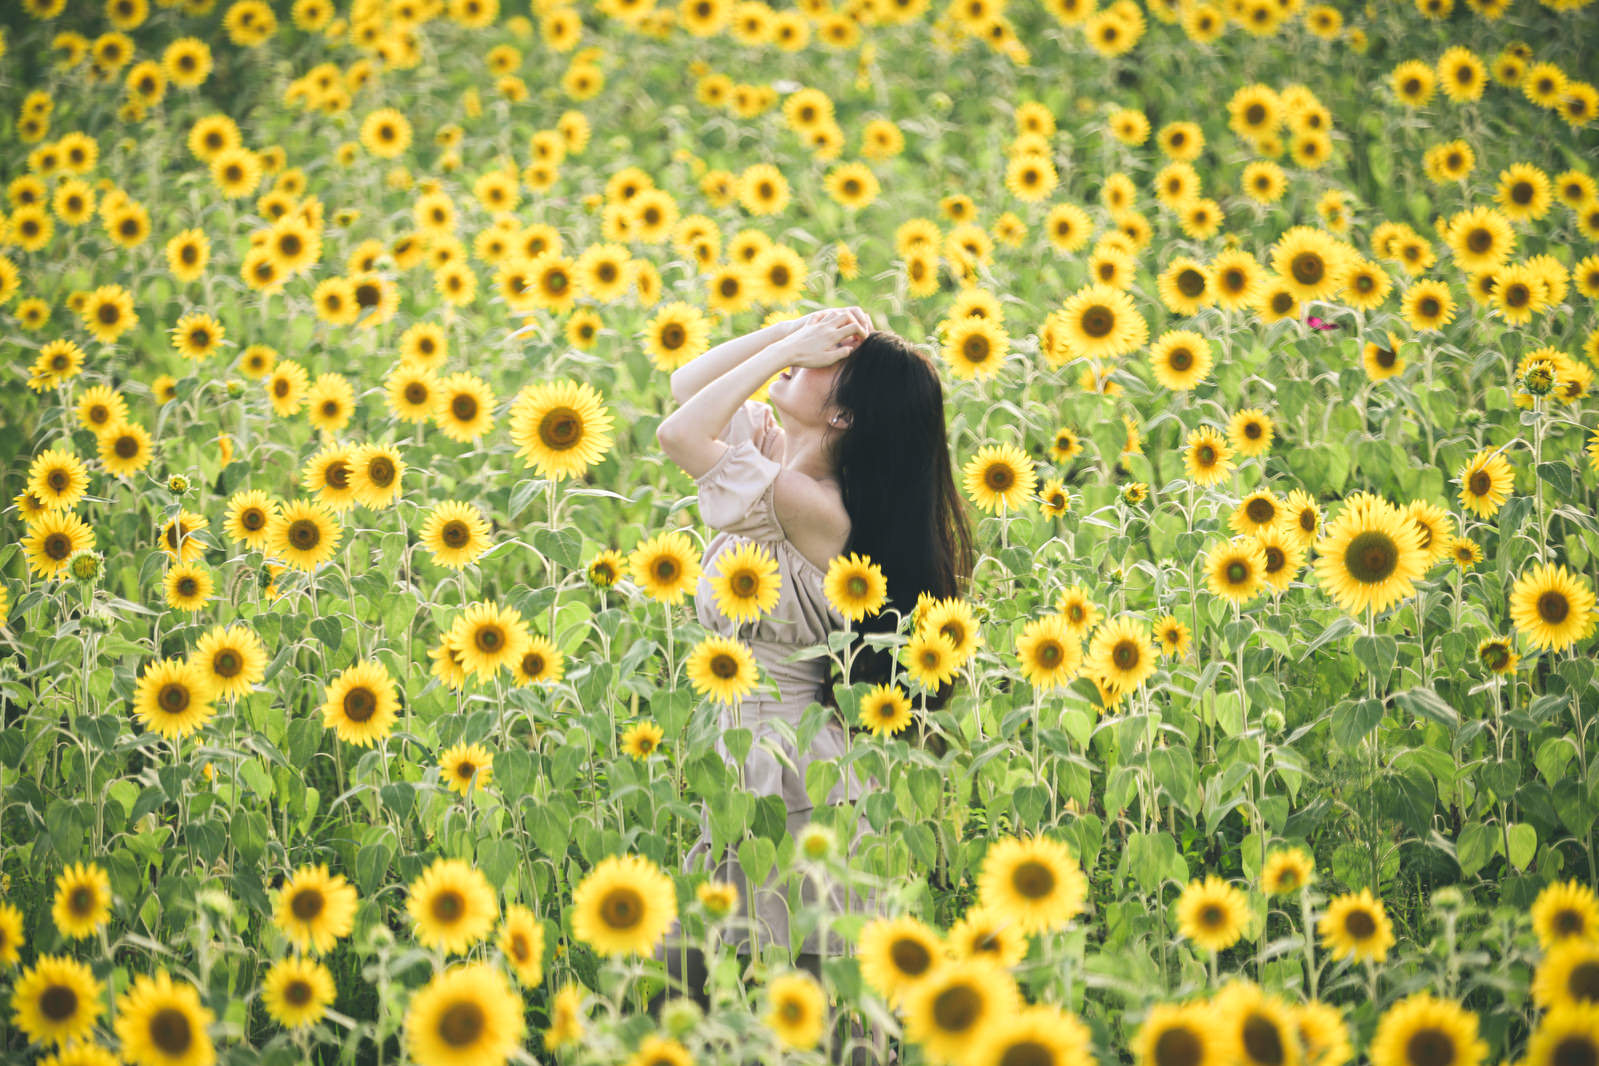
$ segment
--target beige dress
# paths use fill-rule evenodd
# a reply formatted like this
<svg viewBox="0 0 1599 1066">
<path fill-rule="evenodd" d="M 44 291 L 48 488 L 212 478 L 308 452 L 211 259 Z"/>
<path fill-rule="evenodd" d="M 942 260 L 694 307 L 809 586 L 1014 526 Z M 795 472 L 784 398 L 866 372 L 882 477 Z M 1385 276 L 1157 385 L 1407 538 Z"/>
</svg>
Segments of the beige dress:
<svg viewBox="0 0 1599 1066">
<path fill-rule="evenodd" d="M 745 788 L 758 794 L 782 796 L 787 810 L 787 831 L 795 839 L 809 820 L 813 805 L 804 787 L 807 766 L 817 759 L 837 759 L 845 753 L 845 731 L 833 715 L 802 753 L 767 725 L 780 718 L 796 729 L 830 663 L 825 656 L 786 664 L 782 660 L 803 646 L 825 644 L 829 631 L 843 628 L 845 620 L 829 602 L 822 587 L 825 571 L 801 554 L 785 536 L 774 509 L 774 481 L 782 468 L 783 436 L 768 404 L 750 399 L 734 415 L 718 437 L 729 445 L 716 464 L 696 480 L 701 518 L 717 532 L 707 543 L 695 597 L 696 618 L 708 631 L 743 640 L 753 652 L 763 679 L 773 683 L 779 695 L 759 693 L 743 698 L 737 707 L 716 703 L 722 731 L 739 726 L 752 730 L 753 741 L 744 765 Z M 699 836 L 685 856 L 684 870 L 704 870 L 737 886 L 744 914 L 755 927 L 757 953 L 768 942 L 789 947 L 788 896 L 792 890 L 800 906 L 817 898 L 809 877 L 787 873 L 780 860 L 762 887 L 753 890 L 731 846 L 719 866 L 712 868 L 710 820 L 705 814 Z M 737 626 L 719 611 L 709 577 L 720 572 L 717 557 L 749 540 L 764 544 L 775 556 L 780 574 L 780 597 L 773 610 Z M 879 783 L 850 772 L 824 797 L 828 805 L 857 799 Z M 855 888 L 849 892 L 848 910 L 867 910 L 873 899 Z M 852 833 L 841 830 L 839 843 L 853 851 L 866 824 L 863 817 Z M 842 914 L 846 909 L 845 887 L 833 883 L 831 911 Z M 817 930 L 810 931 L 795 951 L 821 954 Z M 780 746 L 795 766 L 791 770 L 762 746 L 763 737 Z M 845 941 L 830 933 L 828 954 L 842 954 Z M 715 747 L 729 766 L 735 761 L 719 736 Z M 748 943 L 735 937 L 739 953 L 750 954 Z"/>
</svg>

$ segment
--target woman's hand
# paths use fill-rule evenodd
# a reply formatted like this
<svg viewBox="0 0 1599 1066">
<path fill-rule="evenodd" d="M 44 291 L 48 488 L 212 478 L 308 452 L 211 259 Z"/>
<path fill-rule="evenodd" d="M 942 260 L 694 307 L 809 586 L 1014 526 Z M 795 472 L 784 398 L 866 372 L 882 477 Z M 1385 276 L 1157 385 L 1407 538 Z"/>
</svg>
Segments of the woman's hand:
<svg viewBox="0 0 1599 1066">
<path fill-rule="evenodd" d="M 798 330 L 824 317 L 841 311 L 850 314 L 860 324 L 860 333 L 863 338 L 875 329 L 868 314 L 861 307 L 859 306 L 824 308 L 813 311 L 794 319 L 786 320 L 781 324 L 787 327 L 784 337 L 790 336 Z"/>
<path fill-rule="evenodd" d="M 790 366 L 821 368 L 831 365 L 847 356 L 870 333 L 870 320 L 858 307 L 824 309 L 805 316 L 799 327 L 779 342 Z"/>
</svg>

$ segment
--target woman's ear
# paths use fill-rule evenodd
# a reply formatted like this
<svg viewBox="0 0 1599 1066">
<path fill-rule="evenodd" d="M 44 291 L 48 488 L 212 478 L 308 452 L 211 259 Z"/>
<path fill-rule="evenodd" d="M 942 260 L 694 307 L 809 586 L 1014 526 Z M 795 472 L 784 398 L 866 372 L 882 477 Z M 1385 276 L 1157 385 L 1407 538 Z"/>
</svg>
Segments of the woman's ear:
<svg viewBox="0 0 1599 1066">
<path fill-rule="evenodd" d="M 852 424 L 852 416 L 850 412 L 844 411 L 838 411 L 829 419 L 829 423 L 836 428 L 843 429 L 849 428 Z"/>
</svg>

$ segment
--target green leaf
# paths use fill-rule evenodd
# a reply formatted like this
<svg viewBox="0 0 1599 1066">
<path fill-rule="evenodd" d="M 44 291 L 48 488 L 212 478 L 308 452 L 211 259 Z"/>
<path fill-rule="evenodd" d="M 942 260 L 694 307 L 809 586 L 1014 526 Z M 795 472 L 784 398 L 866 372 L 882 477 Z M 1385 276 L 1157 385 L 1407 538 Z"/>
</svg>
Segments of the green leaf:
<svg viewBox="0 0 1599 1066">
<path fill-rule="evenodd" d="M 1357 701 L 1344 701 L 1334 706 L 1332 714 L 1332 731 L 1335 742 L 1340 748 L 1353 749 L 1381 722 L 1383 707 L 1377 698 Z"/>
<path fill-rule="evenodd" d="M 1362 635 L 1355 639 L 1353 649 L 1356 658 L 1377 681 L 1379 688 L 1386 683 L 1397 659 L 1397 642 L 1394 637 L 1383 634 L 1375 636 Z"/>
<path fill-rule="evenodd" d="M 323 616 L 312 619 L 309 627 L 313 635 L 330 651 L 337 651 L 341 643 L 342 637 L 342 628 L 339 619 L 334 616 Z"/>
<path fill-rule="evenodd" d="M 1315 637 L 1305 644 L 1298 657 L 1299 661 L 1303 661 L 1318 649 L 1327 644 L 1358 628 L 1356 621 L 1350 615 L 1342 615 L 1334 620 Z"/>
<path fill-rule="evenodd" d="M 1418 687 L 1399 694 L 1395 698 L 1396 704 L 1401 708 L 1411 713 L 1432 719 L 1453 731 L 1458 729 L 1461 721 L 1458 712 L 1430 687 Z"/>
<path fill-rule="evenodd" d="M 554 529 L 542 528 L 535 531 L 532 539 L 535 549 L 542 555 L 554 561 L 557 565 L 570 569 L 577 568 L 581 562 L 581 536 L 568 529 Z"/>
<path fill-rule="evenodd" d="M 1507 827 L 1506 834 L 1508 838 L 1509 850 L 1507 857 L 1512 866 L 1520 870 L 1525 870 L 1534 857 L 1537 849 L 1537 832 L 1533 826 L 1525 823 L 1513 823 Z"/>
<path fill-rule="evenodd" d="M 1475 876 L 1492 858 L 1502 845 L 1497 829 L 1481 823 L 1470 823 L 1462 829 L 1456 841 L 1456 857 L 1464 876 L 1468 878 Z"/>
</svg>

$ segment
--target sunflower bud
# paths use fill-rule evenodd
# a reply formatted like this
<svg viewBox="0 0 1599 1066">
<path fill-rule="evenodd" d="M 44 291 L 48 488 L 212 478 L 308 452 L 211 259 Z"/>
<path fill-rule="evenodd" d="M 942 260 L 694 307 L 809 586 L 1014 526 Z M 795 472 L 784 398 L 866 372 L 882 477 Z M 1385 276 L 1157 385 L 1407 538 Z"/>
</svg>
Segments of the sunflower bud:
<svg viewBox="0 0 1599 1066">
<path fill-rule="evenodd" d="M 103 557 L 98 551 L 84 549 L 74 553 L 68 560 L 68 570 L 75 579 L 84 583 L 93 583 L 103 574 Z"/>
<path fill-rule="evenodd" d="M 668 1000 L 662 1009 L 661 1020 L 663 1027 L 669 1035 L 675 1039 L 680 1039 L 693 1030 L 703 1016 L 700 1007 L 690 998 L 678 996 Z"/>
<path fill-rule="evenodd" d="M 1554 379 L 1553 365 L 1547 360 L 1540 359 L 1534 361 L 1529 365 L 1522 378 L 1522 386 L 1527 392 L 1536 397 L 1548 395 L 1554 388 Z"/>
<path fill-rule="evenodd" d="M 186 476 L 179 474 L 174 474 L 169 477 L 167 485 L 169 491 L 176 495 L 181 496 L 188 492 L 191 487 L 191 483 Z"/>
<path fill-rule="evenodd" d="M 832 854 L 836 842 L 834 834 L 828 827 L 811 822 L 801 833 L 798 840 L 800 853 L 806 858 L 813 861 L 823 861 Z"/>
<path fill-rule="evenodd" d="M 225 386 L 227 393 L 230 398 L 240 398 L 244 393 L 244 386 L 242 382 L 237 379 L 227 379 Z"/>
<path fill-rule="evenodd" d="M 1464 896 L 1458 887 L 1452 885 L 1439 888 L 1432 893 L 1431 902 L 1438 909 L 1448 911 L 1456 910 L 1463 906 L 1465 902 Z"/>
<path fill-rule="evenodd" d="M 1275 733 L 1280 732 L 1285 726 L 1285 717 L 1282 711 L 1276 708 L 1267 709 L 1262 718 L 1263 724 L 1268 732 Z"/>
</svg>

